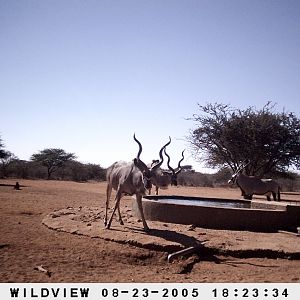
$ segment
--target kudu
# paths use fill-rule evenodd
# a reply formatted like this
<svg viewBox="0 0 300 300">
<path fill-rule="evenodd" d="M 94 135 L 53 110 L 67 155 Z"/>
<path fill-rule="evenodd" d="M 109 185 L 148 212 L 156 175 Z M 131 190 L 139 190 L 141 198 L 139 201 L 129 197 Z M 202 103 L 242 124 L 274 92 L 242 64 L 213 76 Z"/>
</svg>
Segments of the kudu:
<svg viewBox="0 0 300 300">
<path fill-rule="evenodd" d="M 109 229 L 111 225 L 116 209 L 118 209 L 119 222 L 122 226 L 124 224 L 120 213 L 120 201 L 123 195 L 136 195 L 136 199 L 142 220 L 144 229 L 145 231 L 149 231 L 149 228 L 144 217 L 142 202 L 142 198 L 149 186 L 150 181 L 154 175 L 155 171 L 162 165 L 163 161 L 162 153 L 164 149 L 169 143 L 165 145 L 160 149 L 159 153 L 161 160 L 149 169 L 144 162 L 140 158 L 142 151 L 142 145 L 137 139 L 134 133 L 134 139 L 139 146 L 139 150 L 136 158 L 131 162 L 117 161 L 107 169 L 107 182 L 105 219 L 104 223 L 106 228 Z M 115 205 L 111 216 L 107 224 L 108 208 L 112 189 L 116 190 Z"/>
<path fill-rule="evenodd" d="M 271 201 L 271 193 L 274 201 L 280 201 L 280 186 L 275 180 L 271 179 L 261 179 L 254 176 L 248 176 L 242 173 L 245 168 L 250 162 L 249 161 L 246 165 L 242 164 L 232 176 L 228 183 L 236 183 L 242 191 L 244 198 L 252 200 L 253 194 L 260 195 L 266 195 L 268 201 Z"/>
<path fill-rule="evenodd" d="M 184 159 L 184 151 L 182 151 L 182 157 L 180 161 L 178 162 L 178 166 L 176 172 L 170 165 L 170 157 L 167 153 L 165 147 L 164 149 L 164 153 L 168 159 L 167 161 L 167 165 L 169 170 L 163 170 L 159 168 L 156 170 L 154 175 L 151 180 L 151 183 L 155 186 L 156 194 L 157 196 L 159 188 L 163 189 L 167 189 L 169 185 L 172 185 L 177 186 L 178 182 L 177 181 L 177 177 L 179 173 L 180 173 L 182 169 L 181 167 L 181 163 Z M 149 194 L 151 194 L 151 186 L 149 189 Z M 171 142 L 171 137 L 170 140 Z"/>
</svg>

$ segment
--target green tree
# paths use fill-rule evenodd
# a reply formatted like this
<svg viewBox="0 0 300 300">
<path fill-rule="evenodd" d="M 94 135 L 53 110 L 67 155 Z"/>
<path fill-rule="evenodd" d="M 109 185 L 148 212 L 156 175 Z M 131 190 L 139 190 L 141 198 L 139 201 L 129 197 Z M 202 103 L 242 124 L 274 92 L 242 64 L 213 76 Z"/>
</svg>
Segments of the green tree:
<svg viewBox="0 0 300 300">
<path fill-rule="evenodd" d="M 40 163 L 43 166 L 47 168 L 47 173 L 48 177 L 46 178 L 50 179 L 52 174 L 58 170 L 58 169 L 63 168 L 66 162 L 72 160 L 76 158 L 74 154 L 75 153 L 66 153 L 63 149 L 59 149 L 51 148 L 49 149 L 45 149 L 36 154 L 33 154 L 31 158 L 32 161 Z"/>
<path fill-rule="evenodd" d="M 207 166 L 212 167 L 230 167 L 233 171 L 245 160 L 251 161 L 246 170 L 247 174 L 262 176 L 266 174 L 282 173 L 286 173 L 289 167 L 293 166 L 300 167 L 300 120 L 292 113 L 283 112 L 279 113 L 273 112 L 274 106 L 269 102 L 261 109 L 254 109 L 252 106 L 244 110 L 236 109 L 224 104 L 208 104 L 204 106 L 198 105 L 202 114 L 195 114 L 190 120 L 196 121 L 196 128 L 191 131 L 190 136 L 186 138 L 191 145 L 195 157 L 200 161 L 205 161 Z"/>
</svg>

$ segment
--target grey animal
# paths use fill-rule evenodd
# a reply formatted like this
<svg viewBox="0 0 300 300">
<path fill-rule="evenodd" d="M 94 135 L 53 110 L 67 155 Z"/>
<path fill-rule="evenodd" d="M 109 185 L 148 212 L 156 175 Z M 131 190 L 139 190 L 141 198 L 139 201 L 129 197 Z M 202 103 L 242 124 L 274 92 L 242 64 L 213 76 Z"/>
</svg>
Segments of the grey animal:
<svg viewBox="0 0 300 300">
<path fill-rule="evenodd" d="M 169 185 L 172 185 L 177 186 L 178 182 L 177 181 L 177 177 L 179 173 L 180 173 L 182 169 L 181 167 L 181 163 L 184 159 L 184 152 L 185 150 L 182 151 L 182 157 L 180 161 L 178 162 L 178 166 L 176 172 L 170 165 L 170 157 L 167 153 L 165 147 L 164 152 L 164 154 L 168 157 L 167 164 L 169 170 L 163 170 L 160 168 L 156 169 L 156 170 L 153 177 L 152 176 L 151 183 L 155 186 L 156 194 L 157 196 L 159 188 L 163 189 L 167 189 Z M 151 188 L 150 186 L 149 193 L 150 195 L 151 193 Z M 170 140 L 171 142 L 171 137 Z"/>
<path fill-rule="evenodd" d="M 110 228 L 116 209 L 118 209 L 119 222 L 122 226 L 124 224 L 120 213 L 119 203 L 123 195 L 136 195 L 136 199 L 142 220 L 145 232 L 150 230 L 145 220 L 142 205 L 142 197 L 145 193 L 156 170 L 162 165 L 163 161 L 162 153 L 164 148 L 168 143 L 160 149 L 159 153 L 161 160 L 149 169 L 144 162 L 140 158 L 142 150 L 142 145 L 137 139 L 134 133 L 134 139 L 140 147 L 136 158 L 131 162 L 118 161 L 111 165 L 107 170 L 106 208 L 104 225 L 108 229 Z M 112 189 L 116 190 L 115 205 L 111 216 L 107 224 L 108 208 Z"/>
<path fill-rule="evenodd" d="M 240 188 L 244 197 L 248 199 L 252 200 L 253 194 L 262 195 L 266 195 L 268 201 L 272 201 L 270 195 L 272 194 L 274 201 L 280 201 L 280 186 L 275 180 L 271 179 L 261 179 L 254 176 L 248 176 L 243 174 L 242 172 L 246 165 L 242 165 L 232 176 L 228 183 L 236 183 Z"/>
</svg>

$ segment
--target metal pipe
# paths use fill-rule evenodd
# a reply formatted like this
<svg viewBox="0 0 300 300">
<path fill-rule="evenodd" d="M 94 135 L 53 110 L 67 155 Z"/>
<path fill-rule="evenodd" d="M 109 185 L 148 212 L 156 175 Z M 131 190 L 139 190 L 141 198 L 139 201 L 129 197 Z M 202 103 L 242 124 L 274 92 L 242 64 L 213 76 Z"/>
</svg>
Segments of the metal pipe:
<svg viewBox="0 0 300 300">
<path fill-rule="evenodd" d="M 176 258 L 182 255 L 188 255 L 196 252 L 200 250 L 200 247 L 201 249 L 203 245 L 202 244 L 200 245 L 194 246 L 183 249 L 168 255 L 167 259 L 169 263 L 170 262 L 171 262 Z"/>
</svg>

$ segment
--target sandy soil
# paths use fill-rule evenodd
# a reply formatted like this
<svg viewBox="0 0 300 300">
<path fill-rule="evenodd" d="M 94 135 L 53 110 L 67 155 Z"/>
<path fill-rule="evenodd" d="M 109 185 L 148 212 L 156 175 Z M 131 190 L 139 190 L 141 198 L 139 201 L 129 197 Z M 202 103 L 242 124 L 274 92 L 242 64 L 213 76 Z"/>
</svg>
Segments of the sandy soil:
<svg viewBox="0 0 300 300">
<path fill-rule="evenodd" d="M 300 263 L 299 256 L 282 258 L 267 254 L 261 255 L 250 254 L 245 257 L 230 253 L 206 253 L 179 258 L 170 263 L 166 261 L 167 252 L 135 247 L 129 244 L 122 244 L 94 237 L 52 230 L 42 224 L 42 220 L 52 212 L 70 207 L 104 207 L 106 183 L 82 183 L 51 181 L 35 181 L 23 180 L 19 183 L 23 186 L 20 191 L 16 191 L 10 186 L 0 186 L 0 264 L 0 282 L 7 282 L 300 282 Z M 233 189 L 186 188 L 171 188 L 163 193 L 172 194 L 191 195 L 232 198 L 239 198 L 240 191 Z M 237 240 L 236 232 L 227 230 L 226 234 L 218 234 L 218 243 L 226 245 Z M 295 236 L 282 234 L 286 244 L 299 243 L 300 238 Z M 245 232 L 241 240 L 257 240 L 258 234 Z M 122 201 L 122 212 L 131 206 L 131 197 L 125 197 Z M 211 232 L 203 229 L 199 229 L 206 240 L 212 238 Z M 0 184 L 15 184 L 14 180 L 1 180 Z M 142 228 L 142 223 L 133 221 L 135 226 Z M 37 266 L 42 266 L 48 273 L 38 270 Z M 292 199 L 299 200 L 299 195 L 291 195 Z M 267 244 L 267 239 L 262 238 L 261 244 Z M 116 232 L 111 229 L 112 235 Z"/>
</svg>

